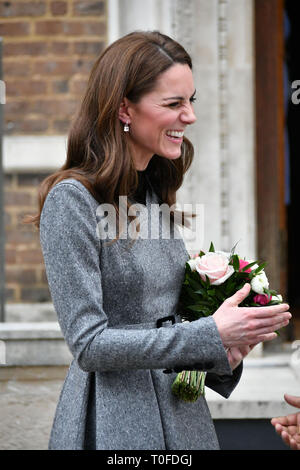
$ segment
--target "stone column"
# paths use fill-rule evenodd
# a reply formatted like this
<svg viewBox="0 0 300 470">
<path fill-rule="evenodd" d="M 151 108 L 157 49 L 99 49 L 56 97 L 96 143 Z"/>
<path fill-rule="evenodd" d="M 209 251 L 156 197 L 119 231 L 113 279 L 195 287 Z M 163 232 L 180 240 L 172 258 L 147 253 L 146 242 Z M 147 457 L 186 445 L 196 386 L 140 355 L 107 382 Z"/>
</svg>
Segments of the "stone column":
<svg viewBox="0 0 300 470">
<path fill-rule="evenodd" d="M 188 51 L 191 55 L 193 60 L 194 76 L 197 100 L 194 106 L 198 121 L 185 133 L 192 142 L 195 149 L 194 161 L 185 180 L 184 185 L 180 191 L 178 199 L 185 202 L 200 203 L 204 205 L 204 237 L 202 249 L 208 249 L 210 241 L 214 242 L 216 248 L 221 249 L 225 248 L 222 244 L 222 233 L 221 206 L 220 202 L 221 192 L 220 154 L 219 137 L 219 107 L 218 74 L 218 2 L 214 0 L 208 2 L 204 0 L 174 0 L 173 5 L 173 26 L 174 36 Z"/>
<path fill-rule="evenodd" d="M 211 240 L 220 249 L 228 251 L 238 242 L 237 250 L 241 255 L 252 258 L 256 257 L 254 162 L 255 164 L 254 143 L 254 114 L 253 103 L 254 95 L 253 66 L 253 35 L 252 31 L 253 19 L 252 0 L 174 0 L 173 5 L 173 35 L 192 55 L 194 66 L 194 75 L 197 97 L 195 108 L 198 120 L 187 132 L 195 147 L 195 158 L 184 185 L 179 194 L 180 200 L 204 204 L 205 227 L 204 232 L 204 249 L 208 248 Z"/>
<path fill-rule="evenodd" d="M 172 22 L 171 17 L 173 0 L 108 0 L 108 42 L 110 43 L 128 33 L 137 30 L 158 30 L 168 35 L 172 35 Z"/>
</svg>

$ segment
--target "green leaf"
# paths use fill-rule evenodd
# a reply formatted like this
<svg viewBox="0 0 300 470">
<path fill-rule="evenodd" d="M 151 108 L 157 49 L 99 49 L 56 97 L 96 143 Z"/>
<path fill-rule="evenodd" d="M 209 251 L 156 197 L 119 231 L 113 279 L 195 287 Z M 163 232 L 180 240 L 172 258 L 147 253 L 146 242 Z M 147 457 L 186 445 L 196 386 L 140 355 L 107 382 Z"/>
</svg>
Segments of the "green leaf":
<svg viewBox="0 0 300 470">
<path fill-rule="evenodd" d="M 215 293 L 216 298 L 222 303 L 223 303 L 223 302 L 226 298 L 226 297 L 223 293 L 218 290 L 216 290 Z"/>
<path fill-rule="evenodd" d="M 271 291 L 269 289 L 265 288 L 263 290 L 265 294 L 269 295 L 268 296 L 272 295 Z M 273 295 L 275 295 L 274 293 Z"/>
<path fill-rule="evenodd" d="M 239 241 L 234 245 L 234 246 L 231 251 L 232 256 L 233 255 L 235 251 L 236 246 L 238 245 Z"/>
<path fill-rule="evenodd" d="M 205 274 L 206 279 L 205 283 L 205 287 L 208 288 L 209 288 L 211 284 L 210 281 L 209 277 Z"/>
<path fill-rule="evenodd" d="M 202 288 L 201 283 L 191 278 L 189 280 L 190 287 L 191 286 L 195 291 L 200 289 Z"/>
<path fill-rule="evenodd" d="M 273 290 L 269 290 L 270 294 L 273 295 L 278 295 L 277 291 Z"/>
<path fill-rule="evenodd" d="M 209 252 L 215 252 L 215 249 L 213 243 L 211 242 L 209 250 Z"/>
<path fill-rule="evenodd" d="M 188 262 L 187 261 L 185 267 L 186 273 L 191 273 L 192 271 L 190 266 Z"/>
<path fill-rule="evenodd" d="M 239 266 L 240 266 L 239 262 L 239 258 L 238 255 L 233 255 L 232 259 L 233 265 L 234 270 L 238 272 L 239 270 Z"/>
<path fill-rule="evenodd" d="M 199 294 L 204 296 L 206 293 L 206 291 L 202 288 L 199 289 L 193 292 L 196 294 Z"/>
<path fill-rule="evenodd" d="M 193 301 L 197 302 L 199 299 L 199 295 L 197 295 L 195 291 L 189 287 L 187 287 L 186 292 L 191 299 L 193 299 Z"/>
<path fill-rule="evenodd" d="M 259 268 L 256 268 L 253 272 L 255 275 L 259 273 L 259 272 L 263 270 L 266 264 L 266 261 L 265 263 L 261 263 L 258 267 Z"/>
</svg>

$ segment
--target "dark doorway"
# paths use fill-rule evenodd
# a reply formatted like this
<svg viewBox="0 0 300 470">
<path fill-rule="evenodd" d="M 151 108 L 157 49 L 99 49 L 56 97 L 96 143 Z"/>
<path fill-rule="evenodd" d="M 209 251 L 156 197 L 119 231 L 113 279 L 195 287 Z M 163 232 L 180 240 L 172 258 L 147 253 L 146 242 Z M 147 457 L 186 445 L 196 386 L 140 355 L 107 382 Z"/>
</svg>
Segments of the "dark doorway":
<svg viewBox="0 0 300 470">
<path fill-rule="evenodd" d="M 286 183 L 285 140 L 284 73 L 284 0 L 255 0 L 254 4 L 255 10 L 255 110 L 256 132 L 256 202 L 257 224 L 257 255 L 258 259 L 267 263 L 266 270 L 272 288 L 282 295 L 286 301 L 288 297 L 288 257 L 287 208 L 285 200 Z M 285 329 L 280 334 L 277 342 L 273 341 L 264 345 L 266 349 L 280 348 L 283 341 L 288 339 L 289 332 Z"/>
<path fill-rule="evenodd" d="M 285 67 L 286 78 L 285 87 L 286 143 L 285 148 L 287 169 L 286 176 L 286 190 L 285 194 L 287 209 L 288 253 L 288 299 L 291 309 L 293 315 L 294 337 L 300 338 L 300 276 L 299 272 L 300 262 L 300 226 L 299 222 L 300 206 L 300 94 L 296 89 L 300 90 L 300 86 L 296 86 L 296 80 L 300 81 L 300 2 L 293 0 L 285 0 L 285 17 L 284 21 L 285 41 Z"/>
</svg>

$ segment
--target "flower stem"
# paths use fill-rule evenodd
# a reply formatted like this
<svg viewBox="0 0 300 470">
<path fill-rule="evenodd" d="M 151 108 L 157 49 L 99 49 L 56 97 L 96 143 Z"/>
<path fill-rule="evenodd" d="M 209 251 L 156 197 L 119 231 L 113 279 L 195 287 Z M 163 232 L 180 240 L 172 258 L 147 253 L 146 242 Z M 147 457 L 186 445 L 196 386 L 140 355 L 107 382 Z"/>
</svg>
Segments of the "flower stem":
<svg viewBox="0 0 300 470">
<path fill-rule="evenodd" d="M 205 380 L 206 372 L 198 371 L 181 371 L 177 376 L 173 383 L 172 388 L 172 392 L 179 398 L 186 402 L 194 402 L 200 397 L 198 396 L 204 395 L 205 389 Z"/>
</svg>

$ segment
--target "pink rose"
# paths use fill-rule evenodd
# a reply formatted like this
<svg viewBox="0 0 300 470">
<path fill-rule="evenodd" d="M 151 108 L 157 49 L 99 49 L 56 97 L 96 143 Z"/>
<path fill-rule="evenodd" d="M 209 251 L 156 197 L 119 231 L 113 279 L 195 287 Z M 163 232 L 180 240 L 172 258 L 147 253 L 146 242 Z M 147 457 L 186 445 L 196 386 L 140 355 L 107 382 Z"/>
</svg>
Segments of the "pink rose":
<svg viewBox="0 0 300 470">
<path fill-rule="evenodd" d="M 250 262 L 240 259 L 239 262 L 239 269 L 240 271 L 246 266 L 251 263 L 248 263 Z M 248 269 L 243 271 L 244 272 L 251 273 L 251 268 Z"/>
<path fill-rule="evenodd" d="M 227 256 L 222 252 L 209 252 L 204 255 L 196 259 L 196 265 L 195 267 L 201 278 L 205 281 L 207 275 L 212 285 L 220 285 L 231 276 L 234 272 L 233 266 L 229 265 L 229 260 Z"/>
<path fill-rule="evenodd" d="M 272 297 L 271 295 L 269 296 L 266 294 L 257 294 L 253 299 L 254 302 L 259 304 L 262 305 L 266 305 L 271 301 Z"/>
</svg>

